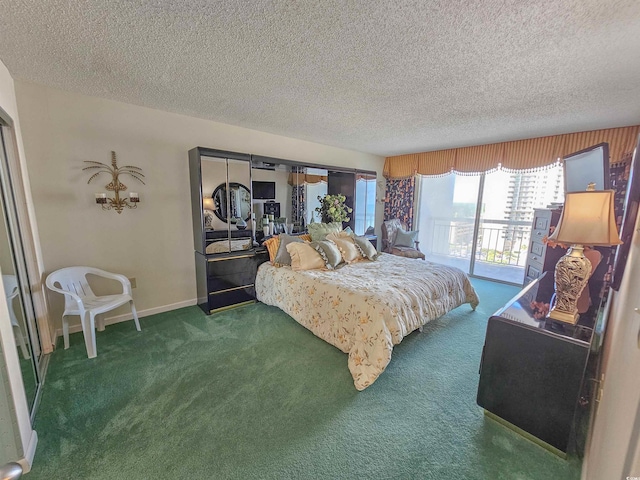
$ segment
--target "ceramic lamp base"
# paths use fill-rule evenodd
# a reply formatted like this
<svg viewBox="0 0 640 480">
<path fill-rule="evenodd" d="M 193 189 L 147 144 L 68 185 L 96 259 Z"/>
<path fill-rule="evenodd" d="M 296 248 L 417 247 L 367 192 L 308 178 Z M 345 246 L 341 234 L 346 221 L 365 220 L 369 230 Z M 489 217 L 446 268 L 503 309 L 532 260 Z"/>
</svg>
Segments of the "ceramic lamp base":
<svg viewBox="0 0 640 480">
<path fill-rule="evenodd" d="M 555 282 L 555 302 L 547 317 L 554 320 L 572 324 L 576 324 L 579 317 L 577 306 L 577 301 L 586 285 L 588 281 L 592 266 L 590 261 L 583 254 L 584 249 L 582 245 L 573 245 L 566 254 L 557 263 L 554 276 Z"/>
</svg>

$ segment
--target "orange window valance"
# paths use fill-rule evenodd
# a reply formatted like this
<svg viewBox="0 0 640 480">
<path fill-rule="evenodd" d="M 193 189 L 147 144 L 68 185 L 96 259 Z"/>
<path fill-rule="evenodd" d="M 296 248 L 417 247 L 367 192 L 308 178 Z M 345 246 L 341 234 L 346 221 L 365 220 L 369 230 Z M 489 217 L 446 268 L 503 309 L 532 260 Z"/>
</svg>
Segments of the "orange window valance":
<svg viewBox="0 0 640 480">
<path fill-rule="evenodd" d="M 299 173 L 290 173 L 288 179 L 288 184 L 294 186 L 298 186 L 306 184 L 327 183 L 328 176 L 324 175 L 324 176 L 320 175 Z"/>
<path fill-rule="evenodd" d="M 599 143 L 609 143 L 610 163 L 617 163 L 635 147 L 640 131 L 640 126 L 626 127 L 583 132 L 460 148 L 386 157 L 383 174 L 388 178 L 406 178 L 415 174 L 428 175 L 440 175 L 455 171 L 463 173 L 482 172 L 501 167 L 510 170 L 522 170 L 539 168 L 554 164 L 559 158 Z"/>
</svg>

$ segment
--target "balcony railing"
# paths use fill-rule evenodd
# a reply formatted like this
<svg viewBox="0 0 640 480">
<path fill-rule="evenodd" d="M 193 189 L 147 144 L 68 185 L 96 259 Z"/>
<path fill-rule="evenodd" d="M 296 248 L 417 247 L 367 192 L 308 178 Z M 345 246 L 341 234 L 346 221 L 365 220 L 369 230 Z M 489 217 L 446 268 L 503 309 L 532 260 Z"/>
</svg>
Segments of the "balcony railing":
<svg viewBox="0 0 640 480">
<path fill-rule="evenodd" d="M 530 237 L 531 221 L 489 220 L 483 220 L 480 222 L 476 248 L 476 261 L 500 265 L 524 266 L 526 262 L 527 252 Z M 423 238 L 421 245 L 426 252 L 438 255 L 461 258 L 470 258 L 472 251 L 474 223 L 473 219 L 458 218 L 454 219 L 440 218 L 434 218 L 426 230 L 427 235 L 431 231 L 431 238 Z"/>
</svg>

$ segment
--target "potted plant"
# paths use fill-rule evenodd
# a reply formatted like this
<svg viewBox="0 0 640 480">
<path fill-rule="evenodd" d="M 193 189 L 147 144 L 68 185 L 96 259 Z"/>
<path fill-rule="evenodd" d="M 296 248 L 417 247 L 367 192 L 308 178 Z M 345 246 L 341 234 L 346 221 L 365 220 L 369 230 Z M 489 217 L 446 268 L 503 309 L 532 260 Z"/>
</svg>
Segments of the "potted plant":
<svg viewBox="0 0 640 480">
<path fill-rule="evenodd" d="M 346 197 L 340 194 L 332 195 L 327 194 L 327 195 L 317 197 L 321 207 L 316 207 L 315 211 L 320 215 L 322 223 L 339 222 L 349 222 L 350 220 L 349 214 L 353 212 L 352 208 L 345 205 Z"/>
</svg>

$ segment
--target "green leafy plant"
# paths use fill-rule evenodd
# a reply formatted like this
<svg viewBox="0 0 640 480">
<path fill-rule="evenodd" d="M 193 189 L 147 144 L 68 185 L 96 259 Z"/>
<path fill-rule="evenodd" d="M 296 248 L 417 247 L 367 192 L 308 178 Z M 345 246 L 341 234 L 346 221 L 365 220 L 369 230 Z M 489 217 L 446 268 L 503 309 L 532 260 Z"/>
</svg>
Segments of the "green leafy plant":
<svg viewBox="0 0 640 480">
<path fill-rule="evenodd" d="M 346 222 L 350 221 L 349 215 L 353 210 L 349 207 L 345 205 L 346 197 L 340 194 L 334 195 L 328 195 L 328 194 L 323 197 L 319 195 L 317 198 L 320 203 L 320 207 L 316 207 L 315 210 L 320 216 L 323 223 L 336 222 Z"/>
</svg>

